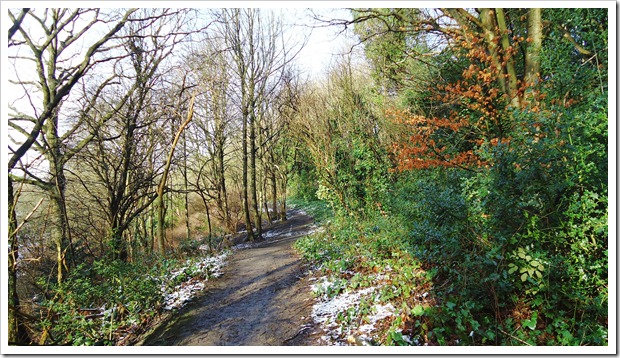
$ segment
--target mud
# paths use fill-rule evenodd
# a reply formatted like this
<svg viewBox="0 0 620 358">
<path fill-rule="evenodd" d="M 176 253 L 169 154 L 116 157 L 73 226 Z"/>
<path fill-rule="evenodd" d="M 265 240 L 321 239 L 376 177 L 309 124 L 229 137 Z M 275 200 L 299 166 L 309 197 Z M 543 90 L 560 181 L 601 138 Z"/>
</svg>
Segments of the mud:
<svg viewBox="0 0 620 358">
<path fill-rule="evenodd" d="M 200 296 L 160 325 L 142 341 L 142 345 L 150 346 L 163 345 L 213 346 L 268 345 L 320 345 L 320 329 L 314 325 L 310 316 L 314 301 L 301 259 L 292 248 L 292 244 L 312 230 L 312 218 L 298 211 L 290 211 L 288 220 L 275 225 L 264 232 L 265 240 L 251 245 L 251 247 L 237 251 L 230 256 L 222 277 L 210 282 Z"/>
</svg>

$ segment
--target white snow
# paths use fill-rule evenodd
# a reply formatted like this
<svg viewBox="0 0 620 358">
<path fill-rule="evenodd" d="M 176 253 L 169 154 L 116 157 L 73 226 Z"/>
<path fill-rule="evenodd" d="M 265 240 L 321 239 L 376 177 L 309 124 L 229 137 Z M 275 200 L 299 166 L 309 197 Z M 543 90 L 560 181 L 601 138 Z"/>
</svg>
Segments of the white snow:
<svg viewBox="0 0 620 358">
<path fill-rule="evenodd" d="M 318 303 L 313 306 L 312 315 L 315 322 L 323 323 L 334 320 L 338 313 L 346 311 L 349 308 L 360 303 L 361 296 L 366 296 L 376 289 L 372 287 L 363 290 L 352 292 L 345 292 L 330 299 Z"/>
<path fill-rule="evenodd" d="M 316 233 L 324 232 L 325 231 L 325 227 L 321 226 L 319 227 L 314 224 L 310 226 L 309 229 L 306 234 L 308 235 Z"/>
<path fill-rule="evenodd" d="M 191 300 L 197 290 L 198 291 L 203 290 L 205 286 L 204 282 L 201 281 L 190 284 L 177 286 L 172 293 L 165 295 L 165 303 L 164 310 L 170 310 L 183 307 L 187 302 Z"/>
<path fill-rule="evenodd" d="M 377 305 L 373 306 L 373 309 L 376 310 L 376 313 L 372 315 L 367 317 L 369 323 L 359 327 L 358 331 L 363 334 L 369 334 L 375 330 L 375 325 L 380 321 L 394 314 L 395 310 L 394 306 L 389 303 L 386 305 Z"/>
<path fill-rule="evenodd" d="M 328 287 L 333 286 L 334 282 L 329 281 L 326 276 L 322 276 L 317 283 L 311 285 L 312 292 L 315 294 L 326 291 Z M 311 280 L 318 280 L 315 278 L 311 278 Z"/>
<path fill-rule="evenodd" d="M 269 239 L 273 237 L 277 236 L 281 234 L 281 232 L 277 230 L 273 230 L 263 233 L 262 235 L 264 239 Z"/>
<path fill-rule="evenodd" d="M 394 315 L 395 309 L 392 304 L 383 305 L 376 303 L 371 307 L 372 314 L 366 317 L 368 323 L 358 327 L 352 326 L 346 328 L 347 338 L 343 338 L 343 328 L 336 320 L 339 313 L 346 312 L 349 308 L 358 306 L 363 299 L 366 299 L 381 286 L 380 285 L 354 291 L 346 291 L 332 298 L 328 298 L 326 294 L 321 295 L 319 301 L 312 307 L 312 317 L 314 322 L 320 325 L 326 334 L 320 338 L 330 344 L 337 345 L 353 344 L 356 341 L 351 339 L 353 333 L 364 344 L 372 339 L 371 335 L 379 321 Z M 329 287 L 336 284 L 336 281 L 331 281 L 323 275 L 315 284 L 311 285 L 312 291 L 316 293 L 326 292 Z"/>
<path fill-rule="evenodd" d="M 242 243 L 234 246 L 230 248 L 234 251 L 250 248 L 256 245 L 250 242 L 245 242 L 247 243 Z"/>
<path fill-rule="evenodd" d="M 189 280 L 181 283 L 168 292 L 166 282 L 162 283 L 161 289 L 164 296 L 164 310 L 170 310 L 182 307 L 195 296 L 195 293 L 204 289 L 205 283 L 208 279 L 190 278 Z M 171 272 L 166 281 L 169 282 L 190 268 L 192 272 L 200 271 L 206 277 L 218 277 L 222 275 L 221 269 L 224 265 L 229 252 L 225 252 L 217 256 L 203 258 L 202 260 L 192 263 L 188 260 L 185 266 Z"/>
<path fill-rule="evenodd" d="M 314 224 L 312 224 L 300 230 L 299 229 L 294 231 L 293 230 L 292 226 L 274 229 L 263 233 L 262 235 L 264 239 L 269 239 L 280 236 L 281 237 L 289 237 L 294 236 L 309 235 L 317 232 L 321 232 L 325 231 L 325 227 L 320 227 Z"/>
</svg>

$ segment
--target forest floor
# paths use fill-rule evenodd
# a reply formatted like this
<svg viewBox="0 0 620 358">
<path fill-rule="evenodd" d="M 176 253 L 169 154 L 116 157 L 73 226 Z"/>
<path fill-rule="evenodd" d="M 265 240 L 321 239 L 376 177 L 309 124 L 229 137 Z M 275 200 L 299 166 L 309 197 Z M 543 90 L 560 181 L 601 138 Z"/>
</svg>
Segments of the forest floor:
<svg viewBox="0 0 620 358">
<path fill-rule="evenodd" d="M 264 240 L 255 243 L 238 245 L 225 266 L 223 276 L 208 283 L 201 294 L 152 330 L 139 344 L 147 346 L 166 345 L 210 346 L 271 345 L 321 345 L 321 328 L 314 323 L 312 317 L 312 307 L 315 301 L 312 295 L 310 277 L 306 275 L 300 256 L 293 250 L 292 245 L 296 240 L 315 230 L 312 218 L 301 211 L 291 210 L 287 221 L 276 223 L 263 232 Z"/>
</svg>

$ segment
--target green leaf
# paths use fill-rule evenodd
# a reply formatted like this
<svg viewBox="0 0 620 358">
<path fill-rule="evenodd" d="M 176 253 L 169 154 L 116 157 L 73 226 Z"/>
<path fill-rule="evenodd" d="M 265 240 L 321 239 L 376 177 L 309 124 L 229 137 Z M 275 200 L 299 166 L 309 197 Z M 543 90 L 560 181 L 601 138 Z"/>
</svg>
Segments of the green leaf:
<svg viewBox="0 0 620 358">
<path fill-rule="evenodd" d="M 486 334 L 489 339 L 490 340 L 494 340 L 495 338 L 495 333 L 494 335 L 493 331 L 489 330 L 485 332 L 487 333 Z"/>
<path fill-rule="evenodd" d="M 424 307 L 420 305 L 415 305 L 411 311 L 411 314 L 416 317 L 423 316 L 425 312 Z M 450 303 L 449 301 L 448 305 Z"/>
<path fill-rule="evenodd" d="M 409 298 L 410 296 L 410 287 L 408 286 L 403 286 L 402 294 L 404 298 Z"/>
<path fill-rule="evenodd" d="M 518 270 L 518 267 L 514 265 L 510 264 L 513 266 L 509 269 L 508 273 L 511 274 L 515 273 L 514 272 Z M 510 268 L 510 265 L 509 266 Z"/>
<path fill-rule="evenodd" d="M 524 327 L 526 327 L 530 329 L 530 330 L 534 330 L 536 327 L 536 319 L 532 319 L 528 320 L 525 320 L 522 322 Z"/>
<path fill-rule="evenodd" d="M 522 321 L 523 326 L 529 328 L 530 330 L 534 330 L 536 328 L 538 312 L 533 312 L 531 318 L 527 320 Z"/>
<path fill-rule="evenodd" d="M 524 282 L 526 281 L 528 276 L 527 273 L 525 273 L 521 275 L 521 279 L 523 283 Z"/>
</svg>

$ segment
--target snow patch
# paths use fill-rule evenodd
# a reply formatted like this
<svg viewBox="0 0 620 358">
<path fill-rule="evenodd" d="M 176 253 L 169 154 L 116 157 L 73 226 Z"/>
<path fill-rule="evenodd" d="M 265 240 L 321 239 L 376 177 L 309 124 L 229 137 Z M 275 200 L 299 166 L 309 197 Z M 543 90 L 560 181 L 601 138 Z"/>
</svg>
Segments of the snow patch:
<svg viewBox="0 0 620 358">
<path fill-rule="evenodd" d="M 173 292 L 169 294 L 165 295 L 165 301 L 164 310 L 171 310 L 182 307 L 194 297 L 195 292 L 203 290 L 205 286 L 204 282 L 200 281 L 191 284 L 181 285 L 175 287 Z"/>
<path fill-rule="evenodd" d="M 245 242 L 247 243 L 241 243 L 230 248 L 234 251 L 241 250 L 254 247 L 255 244 L 250 242 Z"/>
<path fill-rule="evenodd" d="M 316 233 L 320 233 L 325 231 L 325 227 L 321 226 L 319 227 L 314 224 L 310 226 L 309 229 L 306 234 L 308 235 Z"/>
<path fill-rule="evenodd" d="M 378 322 L 384 319 L 393 315 L 395 311 L 395 307 L 389 303 L 386 305 L 374 305 L 372 309 L 374 311 L 376 311 L 376 313 L 372 315 L 367 317 L 369 323 L 361 326 L 357 330 L 364 335 L 368 335 L 376 329 L 375 327 Z"/>
<path fill-rule="evenodd" d="M 170 310 L 182 307 L 193 298 L 198 291 L 202 291 L 208 278 L 202 279 L 194 277 L 176 286 L 168 293 L 166 282 L 164 282 L 161 287 L 162 292 L 164 295 L 164 310 Z M 229 252 L 224 252 L 223 254 L 216 256 L 203 258 L 202 260 L 193 263 L 188 260 L 185 266 L 171 272 L 166 281 L 168 282 L 172 281 L 180 275 L 187 271 L 202 273 L 202 277 L 210 277 L 215 278 L 219 277 L 223 274 L 222 269 Z"/>
<path fill-rule="evenodd" d="M 373 292 L 376 288 L 372 287 L 366 289 L 354 292 L 345 292 L 330 299 L 320 302 L 313 306 L 312 315 L 314 321 L 323 324 L 327 322 L 333 322 L 338 314 L 338 313 L 346 311 L 347 309 L 360 303 L 361 298 Z"/>
<path fill-rule="evenodd" d="M 337 322 L 338 313 L 344 313 L 352 307 L 357 307 L 363 299 L 367 298 L 384 285 L 380 284 L 375 286 L 353 291 L 345 291 L 331 298 L 325 294 L 321 295 L 318 303 L 314 304 L 312 311 L 312 318 L 314 322 L 320 325 L 325 333 L 320 339 L 331 345 L 368 344 L 372 339 L 372 334 L 376 329 L 378 323 L 383 320 L 395 314 L 396 308 L 390 303 L 383 305 L 376 302 L 371 308 L 372 314 L 365 317 L 366 324 L 357 327 L 353 325 L 349 327 L 345 327 L 346 332 L 343 332 L 343 327 Z M 316 280 L 311 286 L 312 291 L 316 294 L 326 292 L 333 286 L 338 285 L 338 279 L 331 281 L 325 276 Z"/>
</svg>

